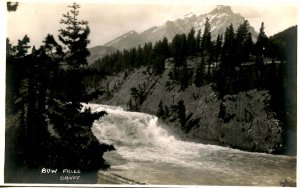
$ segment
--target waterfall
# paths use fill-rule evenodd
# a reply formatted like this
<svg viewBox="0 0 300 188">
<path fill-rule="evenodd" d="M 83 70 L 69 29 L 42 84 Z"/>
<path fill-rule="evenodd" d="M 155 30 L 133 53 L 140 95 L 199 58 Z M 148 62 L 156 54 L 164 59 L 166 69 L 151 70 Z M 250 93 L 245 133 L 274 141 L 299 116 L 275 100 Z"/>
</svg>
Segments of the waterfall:
<svg viewBox="0 0 300 188">
<path fill-rule="evenodd" d="M 175 184 L 181 184 L 185 182 L 186 184 L 227 185 L 279 185 L 280 181 L 290 177 L 295 178 L 296 159 L 288 156 L 279 156 L 268 154 L 247 152 L 219 146 L 182 141 L 169 134 L 168 131 L 158 124 L 158 117 L 149 114 L 137 112 L 130 112 L 126 111 L 120 107 L 94 104 L 87 104 L 83 107 L 90 107 L 93 112 L 102 111 L 106 111 L 107 114 L 94 122 L 92 129 L 93 133 L 100 142 L 114 145 L 116 151 L 108 153 L 105 159 L 112 164 L 111 170 L 113 173 L 121 175 L 136 180 L 140 182 L 162 184 L 160 183 Z"/>
<path fill-rule="evenodd" d="M 112 144 L 116 145 L 116 147 L 120 146 L 125 145 L 129 147 L 140 147 L 144 145 L 164 145 L 169 144 L 175 141 L 175 139 L 173 136 L 169 136 L 167 131 L 160 127 L 157 122 L 158 118 L 155 116 L 143 113 L 135 112 L 128 112 L 119 107 L 115 107 L 103 105 L 90 105 L 92 111 L 106 111 L 108 114 L 99 120 L 95 122 L 92 128 L 93 132 L 98 139 L 103 142 L 108 144 Z"/>
</svg>

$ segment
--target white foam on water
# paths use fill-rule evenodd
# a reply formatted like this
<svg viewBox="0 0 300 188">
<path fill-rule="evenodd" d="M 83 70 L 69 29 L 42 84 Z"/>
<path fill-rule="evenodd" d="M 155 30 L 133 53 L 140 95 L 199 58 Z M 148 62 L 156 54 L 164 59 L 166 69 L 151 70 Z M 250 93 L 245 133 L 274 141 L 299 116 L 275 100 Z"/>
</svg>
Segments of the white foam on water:
<svg viewBox="0 0 300 188">
<path fill-rule="evenodd" d="M 90 106 L 92 112 L 101 111 L 107 111 L 106 115 L 95 121 L 92 127 L 92 131 L 99 141 L 105 143 L 114 145 L 118 154 L 122 157 L 122 161 L 126 161 L 128 163 L 112 167 L 114 169 L 118 168 L 121 170 L 127 169 L 137 170 L 139 165 L 145 166 L 148 165 L 150 169 L 154 166 L 162 166 L 176 169 L 177 168 L 191 169 L 191 176 L 193 171 L 200 171 L 208 176 L 213 176 L 219 178 L 224 178 L 229 177 L 233 179 L 232 181 L 246 181 L 248 185 L 253 185 L 257 181 L 261 183 L 265 177 L 271 182 L 284 177 L 288 174 L 294 177 L 293 170 L 293 163 L 287 157 L 277 156 L 267 154 L 251 153 L 219 146 L 180 141 L 170 134 L 158 124 L 157 117 L 145 113 L 133 112 L 129 112 L 119 107 L 94 104 L 89 104 L 84 107 Z M 159 175 L 159 171 L 153 170 L 156 173 Z"/>
</svg>

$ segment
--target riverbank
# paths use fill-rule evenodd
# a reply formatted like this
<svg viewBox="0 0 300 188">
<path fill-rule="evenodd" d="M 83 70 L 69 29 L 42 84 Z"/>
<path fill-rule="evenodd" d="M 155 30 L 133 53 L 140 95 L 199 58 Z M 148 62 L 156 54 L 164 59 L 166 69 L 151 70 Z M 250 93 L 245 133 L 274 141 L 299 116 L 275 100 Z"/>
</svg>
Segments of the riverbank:
<svg viewBox="0 0 300 188">
<path fill-rule="evenodd" d="M 119 175 L 104 171 L 98 171 L 97 175 L 98 179 L 97 180 L 97 184 L 102 184 L 111 185 L 120 184 L 128 186 L 129 185 L 146 185 L 148 184 L 138 182 L 134 180 L 130 179 L 126 178 L 128 177 L 123 177 Z M 276 185 L 269 185 L 267 186 L 286 187 L 296 187 L 296 179 L 293 179 L 289 177 L 278 182 L 280 183 Z M 204 185 L 200 185 L 198 186 L 202 186 Z M 170 184 L 174 185 L 171 183 L 170 183 Z"/>
<path fill-rule="evenodd" d="M 282 124 L 270 109 L 270 104 L 271 96 L 267 90 L 252 90 L 241 92 L 235 95 L 226 95 L 223 99 L 219 99 L 217 94 L 214 90 L 212 85 L 205 85 L 201 87 L 191 85 L 184 90 L 181 90 L 179 85 L 174 83 L 170 83 L 169 76 L 171 70 L 167 69 L 162 75 L 156 76 L 148 73 L 146 67 L 142 67 L 131 72 L 127 75 L 123 72 L 113 76 L 109 76 L 98 86 L 104 90 L 106 94 L 93 101 L 94 103 L 120 106 L 125 109 L 130 110 L 134 101 L 138 99 L 133 97 L 132 92 L 136 89 L 139 94 L 143 99 L 139 106 L 134 111 L 138 111 L 156 115 L 160 115 L 160 119 L 168 126 L 164 126 L 171 132 L 175 132 L 182 140 L 191 140 L 202 143 L 215 144 L 256 152 L 277 153 L 284 154 L 289 146 L 285 146 L 283 140 L 282 136 L 286 134 L 282 128 Z M 183 122 L 178 115 L 178 105 L 180 100 L 184 110 Z M 296 153 L 289 153 L 289 155 L 296 155 Z"/>
<path fill-rule="evenodd" d="M 98 179 L 97 180 L 97 184 L 118 184 L 135 185 L 144 185 L 146 184 L 142 183 L 135 181 L 131 179 L 126 178 L 116 174 L 111 173 L 106 171 L 101 171 L 100 169 L 97 174 Z"/>
</svg>

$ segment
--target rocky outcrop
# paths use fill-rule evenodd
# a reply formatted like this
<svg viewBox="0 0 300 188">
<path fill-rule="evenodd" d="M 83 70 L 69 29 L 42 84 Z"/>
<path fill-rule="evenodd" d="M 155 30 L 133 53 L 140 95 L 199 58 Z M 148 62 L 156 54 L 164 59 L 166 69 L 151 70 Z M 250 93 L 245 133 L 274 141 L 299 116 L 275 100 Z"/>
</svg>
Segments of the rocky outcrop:
<svg viewBox="0 0 300 188">
<path fill-rule="evenodd" d="M 106 95 L 98 98 L 97 103 L 120 106 L 128 110 L 129 108 L 129 101 L 135 101 L 132 97 L 132 87 L 143 92 L 143 100 L 139 105 L 138 111 L 155 114 L 159 111 L 159 106 L 165 110 L 169 111 L 167 117 L 162 118 L 162 123 L 171 131 L 182 139 L 205 143 L 223 145 L 250 151 L 268 152 L 270 153 L 280 149 L 282 141 L 282 131 L 278 121 L 274 117 L 273 113 L 269 110 L 270 96 L 268 91 L 262 91 L 252 90 L 245 92 L 241 92 L 235 95 L 227 95 L 222 100 L 218 99 L 217 95 L 209 84 L 198 88 L 192 84 L 182 92 L 179 85 L 171 82 L 168 76 L 170 71 L 168 68 L 161 76 L 155 76 L 148 73 L 146 68 L 141 68 L 128 73 L 123 72 L 116 75 L 108 77 L 102 83 L 100 87 L 106 91 Z M 185 109 L 186 126 L 190 126 L 187 132 L 182 129 L 181 123 L 174 110 L 181 99 L 184 103 Z"/>
<path fill-rule="evenodd" d="M 279 125 L 279 121 L 275 119 L 273 113 L 269 110 L 270 96 L 267 91 L 251 90 L 247 92 L 242 92 L 235 95 L 225 96 L 222 101 L 220 105 L 220 111 L 219 115 L 220 123 L 220 133 L 219 140 L 223 143 L 230 146 L 248 150 L 268 152 L 270 153 L 281 148 L 282 138 L 282 131 Z"/>
</svg>

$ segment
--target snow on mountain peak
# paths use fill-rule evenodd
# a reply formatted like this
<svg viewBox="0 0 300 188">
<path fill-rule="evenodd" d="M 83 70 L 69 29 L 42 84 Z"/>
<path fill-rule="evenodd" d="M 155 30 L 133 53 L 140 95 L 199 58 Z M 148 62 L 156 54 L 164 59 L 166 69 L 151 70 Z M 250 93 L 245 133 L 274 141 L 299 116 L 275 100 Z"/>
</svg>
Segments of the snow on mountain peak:
<svg viewBox="0 0 300 188">
<path fill-rule="evenodd" d="M 210 12 L 209 14 L 218 14 L 222 13 L 233 14 L 233 12 L 230 6 L 218 5 L 217 5 L 215 9 Z"/>
<path fill-rule="evenodd" d="M 184 18 L 189 18 L 196 15 L 192 12 L 189 13 L 184 15 Z"/>
<path fill-rule="evenodd" d="M 132 30 L 118 38 L 106 44 L 106 46 L 111 46 L 121 50 L 125 48 L 137 47 L 138 45 L 142 45 L 146 42 L 151 42 L 154 44 L 157 40 L 162 40 L 165 36 L 170 42 L 176 34 L 181 33 L 187 34 L 194 27 L 195 31 L 204 30 L 205 22 L 208 17 L 211 27 L 211 39 L 215 40 L 218 34 L 224 34 L 227 28 L 231 23 L 235 29 L 244 22 L 245 18 L 241 15 L 233 12 L 230 6 L 217 5 L 216 8 L 209 12 L 199 15 L 197 15 L 192 12 L 188 13 L 181 18 L 176 19 L 173 21 L 166 21 L 163 25 L 152 27 L 140 33 L 136 33 L 136 32 Z M 249 29 L 255 39 L 257 34 L 253 27 L 250 27 Z"/>
</svg>

